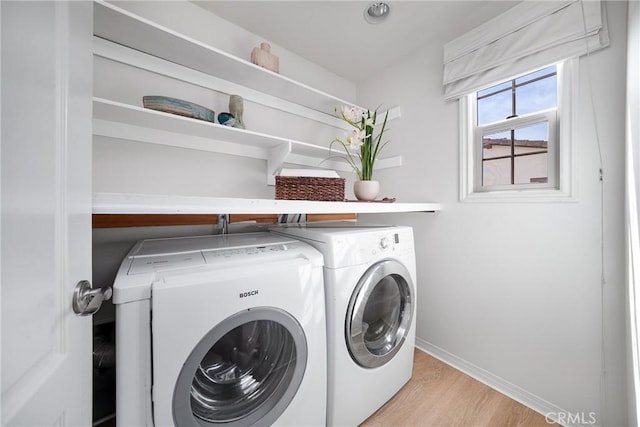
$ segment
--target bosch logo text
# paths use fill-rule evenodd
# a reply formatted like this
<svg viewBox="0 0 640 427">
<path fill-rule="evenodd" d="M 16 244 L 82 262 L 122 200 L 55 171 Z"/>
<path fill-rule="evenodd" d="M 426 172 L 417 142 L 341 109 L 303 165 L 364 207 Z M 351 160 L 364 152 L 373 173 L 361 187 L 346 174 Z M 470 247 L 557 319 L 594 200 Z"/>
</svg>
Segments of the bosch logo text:
<svg viewBox="0 0 640 427">
<path fill-rule="evenodd" d="M 251 291 L 245 292 L 241 292 L 239 295 L 240 298 L 244 298 L 257 295 L 258 294 L 258 290 L 253 290 Z"/>
</svg>

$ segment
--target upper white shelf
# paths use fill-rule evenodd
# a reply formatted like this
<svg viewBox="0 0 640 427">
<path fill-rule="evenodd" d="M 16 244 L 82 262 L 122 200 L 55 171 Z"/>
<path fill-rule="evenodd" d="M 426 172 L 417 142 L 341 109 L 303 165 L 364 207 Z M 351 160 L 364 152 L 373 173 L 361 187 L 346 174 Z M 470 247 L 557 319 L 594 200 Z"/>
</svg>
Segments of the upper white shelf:
<svg viewBox="0 0 640 427">
<path fill-rule="evenodd" d="M 98 0 L 94 5 L 94 34 L 99 37 L 198 71 L 310 108 L 333 116 L 335 107 L 343 104 L 354 105 L 351 103 L 276 73 L 270 71 L 237 57 L 141 17 L 111 4 Z"/>
<path fill-rule="evenodd" d="M 307 201 L 259 199 L 224 198 L 136 194 L 106 193 L 94 193 L 93 200 L 93 214 L 286 214 L 309 213 L 389 213 L 412 212 L 433 212 L 441 210 L 441 205 L 437 203 L 396 203 Z"/>
<path fill-rule="evenodd" d="M 106 137 L 235 155 L 268 160 L 267 177 L 270 184 L 274 183 L 273 175 L 285 162 L 295 164 L 315 167 L 329 168 L 342 171 L 352 171 L 346 162 L 327 160 L 328 156 L 341 154 L 340 150 L 299 141 L 221 125 L 205 121 L 148 109 L 100 98 L 93 98 L 93 134 Z M 378 159 L 376 166 L 379 169 L 399 166 L 403 163 L 400 156 Z"/>
<path fill-rule="evenodd" d="M 293 143 L 298 147 L 301 154 L 317 157 L 329 157 L 329 148 L 252 131 L 221 125 L 206 121 L 158 111 L 95 97 L 93 102 L 94 128 L 93 133 L 97 135 L 200 150 L 244 155 L 248 157 L 265 158 L 270 150 L 285 144 Z M 245 147 L 228 152 L 228 143 Z M 165 134 L 168 138 L 158 137 Z M 181 138 L 175 138 L 176 133 Z"/>
</svg>

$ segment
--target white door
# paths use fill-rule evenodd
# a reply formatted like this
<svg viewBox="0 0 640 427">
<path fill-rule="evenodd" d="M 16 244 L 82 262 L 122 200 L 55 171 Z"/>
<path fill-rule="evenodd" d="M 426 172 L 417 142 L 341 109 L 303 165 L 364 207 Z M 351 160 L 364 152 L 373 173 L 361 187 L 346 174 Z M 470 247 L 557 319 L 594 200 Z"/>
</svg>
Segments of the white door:
<svg viewBox="0 0 640 427">
<path fill-rule="evenodd" d="M 72 294 L 77 281 L 91 278 L 91 165 L 92 3 L 47 1 L 36 2 L 0 1 L 1 57 L 1 131 L 0 172 L 1 196 L 0 261 L 1 283 L 1 420 L 3 426 L 91 426 L 92 324 L 91 317 L 79 317 L 72 312 Z"/>
</svg>

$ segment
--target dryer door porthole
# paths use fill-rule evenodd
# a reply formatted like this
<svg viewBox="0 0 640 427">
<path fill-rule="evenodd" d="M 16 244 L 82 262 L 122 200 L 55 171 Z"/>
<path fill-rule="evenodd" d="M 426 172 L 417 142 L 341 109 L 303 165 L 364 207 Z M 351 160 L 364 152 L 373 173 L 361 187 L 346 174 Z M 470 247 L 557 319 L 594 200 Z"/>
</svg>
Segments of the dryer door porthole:
<svg viewBox="0 0 640 427">
<path fill-rule="evenodd" d="M 383 365 L 393 358 L 401 347 L 409 331 L 411 325 L 414 301 L 412 292 L 413 286 L 409 272 L 401 263 L 393 260 L 385 260 L 371 266 L 360 279 L 353 293 L 347 310 L 346 325 L 346 343 L 353 360 L 360 365 L 367 368 L 375 368 Z"/>
<path fill-rule="evenodd" d="M 307 345 L 303 329 L 293 317 L 284 311 L 276 308 L 260 307 L 240 312 L 221 322 L 202 338 L 186 360 L 180 373 L 174 390 L 173 405 L 174 422 L 178 426 L 194 425 L 207 426 L 271 425 L 282 415 L 295 395 L 302 381 L 307 361 Z"/>
</svg>

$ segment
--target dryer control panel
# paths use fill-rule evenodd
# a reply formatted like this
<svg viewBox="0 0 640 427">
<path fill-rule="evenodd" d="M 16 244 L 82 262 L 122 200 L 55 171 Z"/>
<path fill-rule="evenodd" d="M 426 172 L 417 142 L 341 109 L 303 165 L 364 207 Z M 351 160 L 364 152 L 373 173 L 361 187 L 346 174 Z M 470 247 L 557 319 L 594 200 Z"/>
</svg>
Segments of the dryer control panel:
<svg viewBox="0 0 640 427">
<path fill-rule="evenodd" d="M 388 249 L 388 248 L 400 243 L 400 240 L 399 233 L 395 232 L 388 236 L 384 236 L 380 237 L 379 242 L 379 248 L 382 250 Z"/>
<path fill-rule="evenodd" d="M 413 239 L 412 230 L 407 227 L 388 227 L 383 229 L 379 228 L 373 228 L 366 231 L 356 230 L 352 233 L 335 233 L 328 236 L 327 241 L 327 248 L 325 252 L 325 266 L 329 268 L 338 268 L 369 263 L 379 258 L 413 256 Z"/>
<path fill-rule="evenodd" d="M 395 232 L 380 232 L 378 233 L 373 233 L 368 237 L 357 243 L 361 253 L 365 259 L 370 255 L 374 256 L 383 253 L 395 253 L 400 250 L 402 250 L 402 246 L 400 244 L 401 239 L 399 233 Z"/>
</svg>

